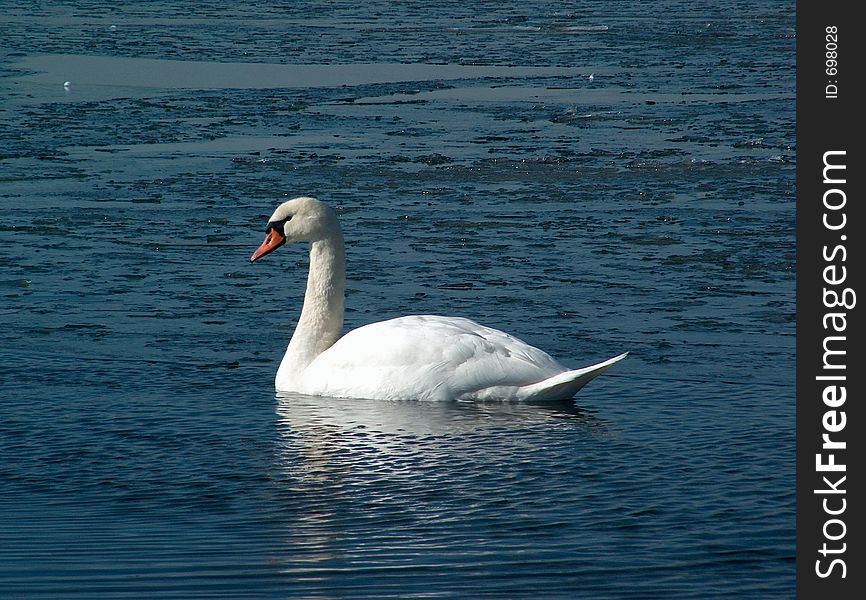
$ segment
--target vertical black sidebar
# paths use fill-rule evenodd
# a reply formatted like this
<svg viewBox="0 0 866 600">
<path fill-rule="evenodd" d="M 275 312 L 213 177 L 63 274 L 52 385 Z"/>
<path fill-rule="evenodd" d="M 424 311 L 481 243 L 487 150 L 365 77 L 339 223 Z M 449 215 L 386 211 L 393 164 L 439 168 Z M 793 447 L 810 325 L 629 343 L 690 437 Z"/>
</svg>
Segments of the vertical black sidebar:
<svg viewBox="0 0 866 600">
<path fill-rule="evenodd" d="M 863 240 L 866 235 L 866 213 L 863 196 L 866 98 L 861 80 L 866 66 L 866 23 L 855 11 L 855 2 L 801 2 L 797 2 L 797 487 L 797 592 L 800 599 L 838 600 L 860 598 L 866 588 L 866 538 L 863 529 L 866 435 L 863 406 L 866 401 L 866 359 L 863 348 L 866 291 L 863 287 Z"/>
</svg>

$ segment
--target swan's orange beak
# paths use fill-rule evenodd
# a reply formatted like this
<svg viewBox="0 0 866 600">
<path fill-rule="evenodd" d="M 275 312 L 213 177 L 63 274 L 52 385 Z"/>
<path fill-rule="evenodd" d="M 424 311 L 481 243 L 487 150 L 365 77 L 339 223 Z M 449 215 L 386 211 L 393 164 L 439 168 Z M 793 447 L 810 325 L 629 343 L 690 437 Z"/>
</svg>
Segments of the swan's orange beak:
<svg viewBox="0 0 866 600">
<path fill-rule="evenodd" d="M 275 250 L 286 243 L 286 239 L 282 231 L 275 227 L 270 227 L 267 229 L 265 239 L 255 252 L 251 256 L 250 261 L 253 262 Z"/>
</svg>

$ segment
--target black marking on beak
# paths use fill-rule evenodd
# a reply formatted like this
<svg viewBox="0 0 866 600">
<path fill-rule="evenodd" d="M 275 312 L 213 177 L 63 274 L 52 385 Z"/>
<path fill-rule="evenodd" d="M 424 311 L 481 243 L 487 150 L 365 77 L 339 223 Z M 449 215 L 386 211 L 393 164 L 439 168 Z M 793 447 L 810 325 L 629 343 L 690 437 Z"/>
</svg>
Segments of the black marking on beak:
<svg viewBox="0 0 866 600">
<path fill-rule="evenodd" d="M 279 232 L 282 233 L 284 232 L 284 227 L 287 222 L 291 220 L 291 216 L 285 219 L 274 221 L 269 221 L 266 228 L 266 232 L 268 232 L 272 229 L 278 229 Z"/>
</svg>

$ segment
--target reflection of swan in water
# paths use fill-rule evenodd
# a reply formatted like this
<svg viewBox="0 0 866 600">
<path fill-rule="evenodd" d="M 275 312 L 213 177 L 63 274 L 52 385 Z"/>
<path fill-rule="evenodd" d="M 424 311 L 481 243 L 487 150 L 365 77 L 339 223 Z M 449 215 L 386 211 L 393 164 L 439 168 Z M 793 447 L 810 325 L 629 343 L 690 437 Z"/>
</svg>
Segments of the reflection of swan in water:
<svg viewBox="0 0 866 600">
<path fill-rule="evenodd" d="M 460 527 L 475 518 L 501 518 L 503 503 L 546 502 L 534 493 L 540 486 L 531 479 L 516 481 L 513 474 L 526 471 L 525 465 L 541 463 L 541 474 L 551 464 L 573 469 L 585 458 L 581 448 L 597 448 L 610 433 L 606 425 L 568 400 L 543 404 L 361 400 L 279 393 L 276 400 L 278 440 L 275 449 L 278 509 L 285 512 L 283 533 L 292 551 L 278 556 L 282 571 L 329 590 L 339 584 L 339 568 L 372 560 L 379 567 L 405 569 L 408 577 L 417 565 L 410 557 L 421 551 L 447 569 L 440 552 L 459 551 L 460 535 L 473 539 L 476 533 Z M 485 554 L 475 548 L 474 560 L 484 560 Z M 450 520 L 457 526 L 454 532 L 442 524 Z M 507 464 L 517 468 L 510 474 Z"/>
<path fill-rule="evenodd" d="M 574 405 L 572 401 L 551 402 L 546 404 L 450 402 L 432 404 L 418 401 L 396 401 L 310 396 L 292 393 L 278 393 L 277 398 L 277 415 L 282 434 L 312 455 L 321 456 L 352 447 L 380 450 L 394 449 L 404 444 L 430 443 L 436 445 L 443 443 L 450 446 L 457 438 L 470 437 L 476 441 L 487 436 L 493 437 L 512 431 L 538 427 L 543 430 L 556 422 L 585 431 L 598 430 L 600 423 L 592 414 Z"/>
<path fill-rule="evenodd" d="M 491 427 L 521 424 L 535 424 L 556 419 L 567 419 L 574 422 L 596 423 L 595 417 L 569 400 L 545 403 L 545 404 L 453 402 L 431 404 L 408 400 L 349 399 L 334 397 L 311 396 L 289 392 L 278 392 L 277 397 L 277 413 L 282 423 L 302 432 L 310 432 L 318 427 L 346 431 L 360 426 L 391 434 L 438 435 L 447 433 L 476 432 Z"/>
<path fill-rule="evenodd" d="M 581 369 L 569 370 L 546 353 L 510 335 L 463 318 L 426 315 L 404 317 L 366 325 L 341 336 L 344 309 L 345 255 L 343 238 L 336 215 L 328 206 L 313 198 L 303 197 L 279 205 L 268 223 L 265 240 L 251 257 L 254 262 L 289 241 L 305 241 L 310 243 L 310 268 L 303 308 L 296 329 L 276 375 L 276 388 L 281 391 L 323 396 L 401 400 L 452 400 L 456 399 L 550 401 L 570 398 L 585 384 L 623 358 L 624 354 Z"/>
<path fill-rule="evenodd" d="M 387 473 L 389 480 L 410 480 L 430 476 L 429 471 L 470 457 L 482 461 L 516 451 L 514 444 L 518 439 L 522 451 L 531 454 L 546 451 L 542 446 L 550 441 L 549 434 L 555 427 L 564 428 L 572 440 L 583 439 L 594 446 L 590 438 L 607 437 L 606 426 L 592 414 L 574 405 L 573 401 L 562 401 L 543 404 L 503 403 L 391 401 L 310 396 L 292 393 L 279 393 L 277 397 L 277 425 L 282 438 L 278 460 L 285 475 L 308 490 L 328 489 L 332 493 L 343 493 L 346 478 L 354 479 L 360 474 Z M 448 477 L 444 471 L 434 477 Z"/>
</svg>

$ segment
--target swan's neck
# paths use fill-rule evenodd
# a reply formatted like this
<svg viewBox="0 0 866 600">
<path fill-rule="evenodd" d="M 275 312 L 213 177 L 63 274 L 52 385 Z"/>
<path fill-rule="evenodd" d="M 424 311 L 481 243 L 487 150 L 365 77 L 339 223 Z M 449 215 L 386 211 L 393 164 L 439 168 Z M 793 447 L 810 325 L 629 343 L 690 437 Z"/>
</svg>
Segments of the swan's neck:
<svg viewBox="0 0 866 600">
<path fill-rule="evenodd" d="M 300 376 L 305 368 L 318 356 L 333 345 L 341 335 L 344 313 L 345 271 L 345 253 L 343 239 L 337 224 L 329 237 L 310 243 L 310 267 L 303 307 L 298 323 L 280 367 L 278 377 L 294 379 Z"/>
</svg>

